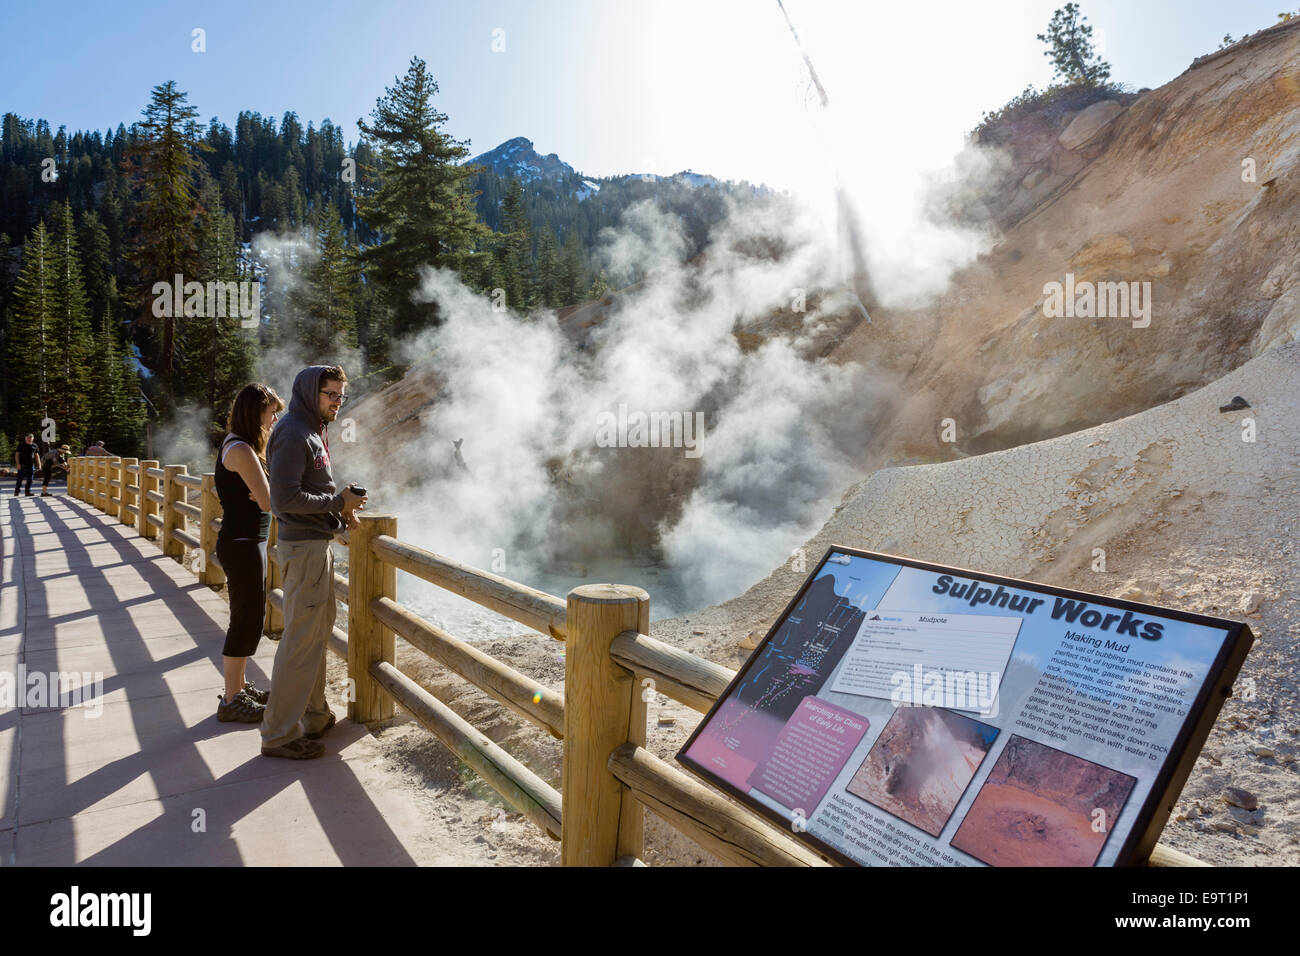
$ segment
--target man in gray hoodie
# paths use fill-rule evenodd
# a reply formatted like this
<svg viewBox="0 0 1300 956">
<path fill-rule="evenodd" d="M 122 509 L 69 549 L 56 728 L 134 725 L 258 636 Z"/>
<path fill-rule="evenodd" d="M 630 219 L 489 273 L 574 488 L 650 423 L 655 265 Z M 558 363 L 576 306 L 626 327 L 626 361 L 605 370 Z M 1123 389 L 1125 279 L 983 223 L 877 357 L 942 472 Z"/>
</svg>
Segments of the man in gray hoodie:
<svg viewBox="0 0 1300 956">
<path fill-rule="evenodd" d="M 318 757 L 325 751 L 318 739 L 336 723 L 325 697 L 326 647 L 336 619 L 331 542 L 336 532 L 359 523 L 353 513 L 363 507 L 367 499 L 348 488 L 337 491 L 331 472 L 327 430 L 346 398 L 346 376 L 339 366 L 313 366 L 303 369 L 295 378 L 289 410 L 272 429 L 267 448 L 271 506 L 278 523 L 276 552 L 283 578 L 285 627 L 275 656 L 270 694 L 262 720 L 262 755 L 300 759 Z"/>
</svg>

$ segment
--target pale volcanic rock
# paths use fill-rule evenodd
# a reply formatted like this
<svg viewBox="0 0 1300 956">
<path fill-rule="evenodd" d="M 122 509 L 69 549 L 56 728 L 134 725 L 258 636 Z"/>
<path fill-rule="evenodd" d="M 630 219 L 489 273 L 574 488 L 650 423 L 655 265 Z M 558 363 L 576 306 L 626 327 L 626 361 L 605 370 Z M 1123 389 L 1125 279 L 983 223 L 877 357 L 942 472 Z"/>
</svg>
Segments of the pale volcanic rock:
<svg viewBox="0 0 1300 956">
<path fill-rule="evenodd" d="M 1061 134 L 1059 138 L 1060 144 L 1067 149 L 1074 150 L 1089 142 L 1107 125 L 1125 109 L 1118 101 L 1106 99 L 1093 104 L 1080 111 Z"/>
<path fill-rule="evenodd" d="M 1225 789 L 1222 798 L 1224 802 L 1232 806 L 1239 807 L 1247 811 L 1255 811 L 1258 805 L 1258 801 L 1254 794 L 1240 788 L 1230 787 Z"/>
</svg>

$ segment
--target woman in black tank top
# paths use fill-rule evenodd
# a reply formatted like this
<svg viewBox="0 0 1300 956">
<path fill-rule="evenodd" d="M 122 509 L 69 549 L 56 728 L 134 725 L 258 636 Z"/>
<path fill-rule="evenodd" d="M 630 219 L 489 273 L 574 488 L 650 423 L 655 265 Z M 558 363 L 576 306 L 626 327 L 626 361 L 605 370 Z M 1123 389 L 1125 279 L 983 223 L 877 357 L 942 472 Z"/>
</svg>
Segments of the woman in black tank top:
<svg viewBox="0 0 1300 956">
<path fill-rule="evenodd" d="M 230 606 L 230 620 L 223 649 L 224 695 L 219 697 L 218 720 L 255 723 L 261 720 L 269 694 L 246 682 L 246 662 L 256 651 L 262 632 L 266 595 L 266 545 L 271 515 L 265 449 L 270 430 L 284 403 L 274 391 L 258 382 L 245 386 L 235 398 L 227 422 L 228 432 L 217 454 L 214 482 L 223 513 L 215 551 L 225 573 Z"/>
</svg>

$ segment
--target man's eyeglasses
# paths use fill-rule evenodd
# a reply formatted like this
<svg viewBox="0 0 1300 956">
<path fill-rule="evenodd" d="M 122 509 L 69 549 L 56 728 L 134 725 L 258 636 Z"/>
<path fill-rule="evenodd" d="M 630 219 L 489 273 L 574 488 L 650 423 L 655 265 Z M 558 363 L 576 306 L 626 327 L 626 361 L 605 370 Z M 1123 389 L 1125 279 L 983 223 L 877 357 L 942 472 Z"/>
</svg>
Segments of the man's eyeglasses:
<svg viewBox="0 0 1300 956">
<path fill-rule="evenodd" d="M 324 394 L 333 402 L 341 404 L 345 402 L 347 398 L 346 394 L 332 391 L 320 390 L 322 394 Z"/>
</svg>

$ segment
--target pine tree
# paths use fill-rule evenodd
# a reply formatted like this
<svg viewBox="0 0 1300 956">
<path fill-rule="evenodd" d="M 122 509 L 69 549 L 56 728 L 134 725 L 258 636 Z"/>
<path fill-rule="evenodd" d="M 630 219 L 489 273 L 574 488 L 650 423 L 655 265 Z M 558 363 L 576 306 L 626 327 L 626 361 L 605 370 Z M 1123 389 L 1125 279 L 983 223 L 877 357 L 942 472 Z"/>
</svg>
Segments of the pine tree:
<svg viewBox="0 0 1300 956">
<path fill-rule="evenodd" d="M 151 289 L 155 282 L 171 282 L 177 273 L 187 278 L 196 272 L 197 260 L 193 223 L 198 211 L 195 200 L 195 184 L 201 165 L 198 154 L 212 148 L 198 138 L 194 119 L 198 111 L 186 102 L 187 96 L 172 80 L 153 88 L 151 104 L 143 111 L 145 120 L 138 125 L 139 136 L 130 155 L 135 185 L 141 192 L 134 232 L 138 240 L 132 256 L 143 281 L 139 305 L 146 322 L 153 322 Z M 155 319 L 162 329 L 155 346 L 157 371 L 167 392 L 176 367 L 175 314 Z"/>
<path fill-rule="evenodd" d="M 0 434 L 9 431 L 13 414 L 11 387 L 14 373 L 10 366 L 10 344 L 13 332 L 11 304 L 14 284 L 10 273 L 16 273 L 21 264 L 21 247 L 16 251 L 11 251 L 9 235 L 0 231 Z M 8 462 L 10 458 L 0 458 L 0 461 Z M 6 130 L 8 125 L 6 115 Z"/>
<path fill-rule="evenodd" d="M 556 304 L 556 295 L 558 287 L 558 265 L 556 255 L 556 241 L 553 231 L 548 227 L 541 232 L 538 244 L 537 254 L 532 273 L 531 292 L 531 303 L 534 308 L 553 308 Z"/>
<path fill-rule="evenodd" d="M 9 395 L 13 406 L 13 423 L 17 433 L 37 432 L 41 421 L 46 416 L 51 396 L 50 370 L 57 359 L 57 341 L 55 329 L 57 317 L 55 261 L 53 243 L 43 222 L 39 222 L 24 246 L 22 266 L 15 285 L 11 336 L 9 341 L 8 366 L 13 387 Z"/>
<path fill-rule="evenodd" d="M 309 307 L 311 322 L 304 330 L 304 341 L 316 354 L 331 355 L 339 345 L 355 348 L 357 344 L 355 293 L 357 281 L 356 268 L 344 245 L 342 227 L 335 210 L 331 206 L 327 208 L 328 222 L 319 234 L 320 256 L 311 271 Z"/>
<path fill-rule="evenodd" d="M 565 306 L 573 304 L 579 300 L 582 275 L 581 253 L 576 232 L 570 232 L 562 251 L 558 267 L 557 306 Z"/>
<path fill-rule="evenodd" d="M 102 441 L 114 453 L 129 457 L 139 457 L 145 415 L 135 363 L 128 351 L 124 354 L 119 331 L 109 315 L 105 315 L 94 338 L 94 354 L 90 369 L 90 378 L 95 398 L 89 418 L 87 440 Z"/>
<path fill-rule="evenodd" d="M 140 375 L 134 357 L 128 345 L 116 366 L 118 374 L 114 390 L 115 407 L 114 412 L 116 426 L 111 432 L 113 444 L 108 446 L 113 450 L 130 457 L 143 457 L 138 453 L 143 447 L 143 441 L 146 417 L 146 409 L 140 386 Z M 118 337 L 116 330 L 109 328 L 108 331 L 114 342 Z M 103 325 L 112 326 L 107 316 Z"/>
<path fill-rule="evenodd" d="M 91 397 L 88 393 L 88 364 L 92 347 L 85 291 L 72 211 L 69 205 L 62 205 L 60 226 L 54 238 L 53 335 L 55 341 L 54 360 L 48 379 L 50 390 L 48 413 L 55 423 L 57 440 L 74 444 L 80 442 L 85 432 L 87 411 Z"/>
<path fill-rule="evenodd" d="M 0 231 L 0 308 L 6 307 L 9 303 L 12 293 L 14 283 L 11 277 L 11 270 L 21 262 L 21 248 L 16 253 L 11 247 L 11 240 L 7 233 Z"/>
<path fill-rule="evenodd" d="M 1078 4 L 1071 2 L 1056 10 L 1049 24 L 1047 34 L 1038 34 L 1036 38 L 1050 46 L 1044 53 L 1053 63 L 1055 74 L 1068 84 L 1081 84 L 1092 87 L 1103 86 L 1110 76 L 1110 64 L 1102 60 L 1094 50 L 1091 38 L 1093 29 L 1080 14 Z"/>
<path fill-rule="evenodd" d="M 373 282 L 369 281 L 363 269 L 361 276 L 360 291 L 357 301 L 357 323 L 358 343 L 365 355 L 367 374 L 388 367 L 392 364 L 391 339 L 392 335 L 392 316 L 387 306 L 376 292 Z"/>
<path fill-rule="evenodd" d="M 280 192 L 283 198 L 285 217 L 287 221 L 284 225 L 293 228 L 303 225 L 305 218 L 305 202 L 298 170 L 291 165 L 286 171 L 281 181 Z"/>
<path fill-rule="evenodd" d="M 234 395 L 248 381 L 253 365 L 253 333 L 244 330 L 228 294 L 213 297 L 210 313 L 206 307 L 202 316 L 185 317 L 180 335 L 182 358 L 181 362 L 183 395 L 187 402 L 207 408 L 213 421 L 220 420 Z M 211 179 L 205 186 L 200 198 L 199 280 L 205 283 L 219 283 L 221 289 L 236 287 L 241 280 L 233 218 L 222 209 L 219 185 Z"/>
<path fill-rule="evenodd" d="M 244 202 L 237 169 L 233 161 L 227 160 L 222 167 L 219 179 L 223 208 L 232 213 L 236 223 L 236 232 L 239 237 L 243 235 Z"/>
<path fill-rule="evenodd" d="M 78 238 L 83 267 L 83 273 L 88 301 L 88 315 L 101 317 L 107 312 L 115 312 L 117 308 L 116 289 L 112 267 L 111 243 L 108 232 L 99 215 L 91 209 L 82 218 Z"/>
<path fill-rule="evenodd" d="M 105 314 L 93 339 L 94 347 L 90 369 L 90 388 L 96 399 L 90 410 L 86 438 L 86 442 L 105 441 L 105 446 L 119 454 L 124 454 L 114 448 L 110 439 L 117 418 L 116 393 L 119 386 L 111 372 L 116 355 L 111 318 Z"/>
<path fill-rule="evenodd" d="M 531 245 L 527 218 L 523 203 L 523 189 L 518 179 L 510 179 L 502 200 L 501 217 L 502 228 L 496 239 L 494 254 L 497 265 L 496 273 L 503 289 L 508 307 L 523 310 L 527 308 L 527 278 L 530 267 L 529 252 Z"/>
<path fill-rule="evenodd" d="M 358 119 L 360 132 L 376 140 L 382 161 L 382 176 L 378 189 L 368 196 L 357 196 L 358 211 L 369 227 L 381 235 L 380 241 L 364 251 L 371 276 L 382 286 L 394 315 L 394 334 L 400 335 L 436 319 L 436 311 L 431 305 L 414 303 L 410 297 L 420 281 L 420 267 L 430 265 L 461 270 L 489 237 L 488 231 L 476 218 L 468 185 L 477 168 L 457 164 L 470 154 L 466 143 L 452 139 L 439 128 L 449 119 L 430 104 L 439 89 L 422 60 L 414 56 L 406 74 L 377 101 L 370 124 Z"/>
<path fill-rule="evenodd" d="M 99 207 L 100 213 L 109 243 L 109 263 L 120 263 L 123 258 L 123 244 L 126 231 L 126 218 L 122 207 L 120 178 L 112 165 L 105 168 L 105 187 Z"/>
</svg>

